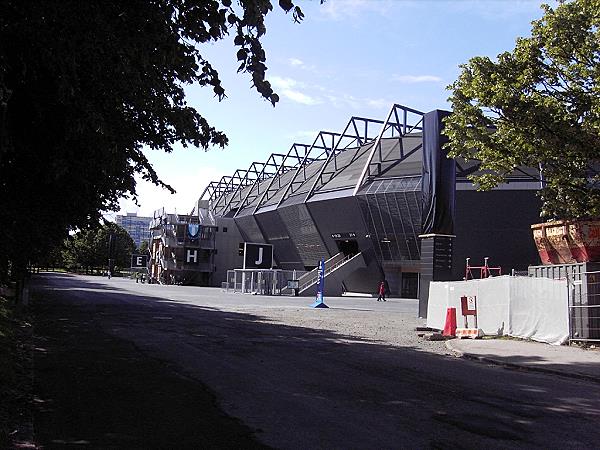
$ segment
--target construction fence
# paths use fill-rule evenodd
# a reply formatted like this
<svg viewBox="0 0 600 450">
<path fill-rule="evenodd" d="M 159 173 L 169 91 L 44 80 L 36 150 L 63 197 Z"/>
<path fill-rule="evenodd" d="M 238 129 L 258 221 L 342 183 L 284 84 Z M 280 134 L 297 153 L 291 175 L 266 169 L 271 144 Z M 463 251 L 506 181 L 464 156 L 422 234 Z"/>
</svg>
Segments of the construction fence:
<svg viewBox="0 0 600 450">
<path fill-rule="evenodd" d="M 447 308 L 456 307 L 458 327 L 465 326 L 461 317 L 461 297 L 476 297 L 478 327 L 487 335 L 511 336 L 559 345 L 569 341 L 570 333 L 568 282 L 564 279 L 555 280 L 549 278 L 498 276 L 482 279 L 448 282 L 432 282 L 430 286 L 428 307 L 427 326 L 438 329 L 444 329 Z"/>
</svg>

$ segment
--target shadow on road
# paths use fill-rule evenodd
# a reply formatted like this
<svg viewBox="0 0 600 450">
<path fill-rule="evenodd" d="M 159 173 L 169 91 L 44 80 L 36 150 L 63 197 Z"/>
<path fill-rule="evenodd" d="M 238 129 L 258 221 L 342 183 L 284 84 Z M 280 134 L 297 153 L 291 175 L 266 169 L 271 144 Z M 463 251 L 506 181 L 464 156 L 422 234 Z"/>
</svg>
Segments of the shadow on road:
<svg viewBox="0 0 600 450">
<path fill-rule="evenodd" d="M 35 377 L 36 383 L 35 416 L 37 439 L 41 444 L 53 446 L 86 446 L 97 448 L 260 448 L 262 442 L 278 447 L 337 448 L 447 447 L 468 448 L 478 447 L 505 448 L 557 444 L 546 430 L 560 434 L 563 447 L 581 447 L 600 440 L 600 406 L 598 385 L 582 396 L 579 383 L 501 370 L 467 361 L 426 353 L 417 348 L 400 347 L 319 329 L 284 325 L 258 315 L 232 312 L 139 295 L 70 276 L 52 276 L 52 289 L 48 289 L 46 276 L 35 279 Z M 224 414 L 222 410 L 244 419 L 244 424 Z"/>
</svg>

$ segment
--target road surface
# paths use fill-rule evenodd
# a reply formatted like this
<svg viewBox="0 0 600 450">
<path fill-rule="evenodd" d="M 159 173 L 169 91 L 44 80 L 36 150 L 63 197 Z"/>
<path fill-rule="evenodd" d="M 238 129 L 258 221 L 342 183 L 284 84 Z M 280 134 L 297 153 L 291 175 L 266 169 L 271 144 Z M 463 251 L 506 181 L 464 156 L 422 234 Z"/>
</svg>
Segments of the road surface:
<svg viewBox="0 0 600 450">
<path fill-rule="evenodd" d="M 600 384 L 494 367 L 449 356 L 442 342 L 424 342 L 414 333 L 418 303 L 414 300 L 392 299 L 384 304 L 373 299 L 325 298 L 331 309 L 311 309 L 307 298 L 249 296 L 223 292 L 219 289 L 138 284 L 128 279 L 46 274 L 34 277 L 36 326 L 36 433 L 42 443 L 116 448 L 155 447 L 187 448 L 270 447 L 286 449 L 409 448 L 600 448 Z M 48 380 L 65 379 L 74 390 L 68 396 Z M 68 374 L 57 375 L 57 360 L 69 365 Z M 216 400 L 213 413 L 207 404 Z M 144 402 L 139 409 L 130 403 Z M 101 392 L 93 395 L 88 392 L 96 388 Z"/>
</svg>

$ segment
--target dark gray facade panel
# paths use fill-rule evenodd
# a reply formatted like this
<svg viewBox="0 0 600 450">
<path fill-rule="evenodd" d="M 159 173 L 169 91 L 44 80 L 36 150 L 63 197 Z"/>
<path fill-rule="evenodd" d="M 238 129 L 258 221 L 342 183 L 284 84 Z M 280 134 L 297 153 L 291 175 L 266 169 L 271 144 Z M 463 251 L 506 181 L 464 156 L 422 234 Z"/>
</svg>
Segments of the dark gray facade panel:
<svg viewBox="0 0 600 450">
<path fill-rule="evenodd" d="M 378 264 L 373 260 L 370 265 L 365 268 L 358 269 L 348 277 L 344 279 L 344 286 L 348 292 L 365 293 L 376 294 L 380 282 L 382 278 L 381 270 Z"/>
<path fill-rule="evenodd" d="M 237 226 L 241 234 L 246 242 L 265 243 L 266 241 L 253 215 L 249 215 L 247 216 L 237 217 L 234 219 Z"/>
<path fill-rule="evenodd" d="M 370 239 L 366 237 L 366 229 L 362 217 L 360 207 L 357 201 L 356 197 L 348 196 L 324 201 L 310 201 L 306 204 L 323 239 L 330 255 L 334 255 L 341 252 L 337 241 L 344 241 L 348 238 L 357 242 L 359 251 L 368 251 L 371 247 Z M 355 237 L 349 238 L 345 233 L 355 233 Z M 331 236 L 334 234 L 340 234 L 343 236 L 337 239 Z"/>
<path fill-rule="evenodd" d="M 239 255 L 239 244 L 244 241 L 233 219 L 218 217 L 216 223 L 218 230 L 215 234 L 215 246 L 218 250 L 214 257 L 215 271 L 211 283 L 214 286 L 221 286 L 221 282 L 226 281 L 227 270 L 237 268 L 241 268 L 243 264 L 243 257 Z"/>
<path fill-rule="evenodd" d="M 321 237 L 318 232 L 305 204 L 299 204 L 291 206 L 285 207 L 280 207 L 277 211 L 282 221 L 290 232 L 290 237 L 304 266 L 309 267 L 316 267 L 321 258 L 329 259 L 329 255 Z"/>
<path fill-rule="evenodd" d="M 519 191 L 515 190 L 505 191 L 498 190 L 488 192 L 466 191 L 456 191 L 455 235 L 452 276 L 457 281 L 465 276 L 465 259 L 470 256 L 470 264 L 474 266 L 483 266 L 484 257 L 489 257 L 489 265 L 502 267 L 502 273 L 507 274 L 513 269 L 523 271 L 530 265 L 539 264 L 539 258 L 529 225 L 540 222 L 539 213 L 541 209 L 541 203 L 535 191 Z"/>
<path fill-rule="evenodd" d="M 282 268 L 287 269 L 295 269 L 304 270 L 304 264 L 300 257 L 285 225 L 281 219 L 277 211 L 275 210 L 257 214 L 255 218 L 263 232 L 268 242 L 274 246 L 274 251 L 278 265 Z"/>
</svg>

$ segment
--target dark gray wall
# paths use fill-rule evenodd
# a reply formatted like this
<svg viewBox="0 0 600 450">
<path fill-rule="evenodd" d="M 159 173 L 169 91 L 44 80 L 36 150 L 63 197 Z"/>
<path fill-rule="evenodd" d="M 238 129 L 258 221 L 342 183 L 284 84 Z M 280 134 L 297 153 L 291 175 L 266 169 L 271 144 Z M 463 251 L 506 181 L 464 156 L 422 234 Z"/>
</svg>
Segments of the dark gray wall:
<svg viewBox="0 0 600 450">
<path fill-rule="evenodd" d="M 452 274 L 453 278 L 459 280 L 465 276 L 465 259 L 469 256 L 471 265 L 482 266 L 485 256 L 490 257 L 489 264 L 494 267 L 500 266 L 504 274 L 509 274 L 511 269 L 526 270 L 529 265 L 539 264 L 539 258 L 532 235 L 530 226 L 541 221 L 539 217 L 541 202 L 534 191 L 516 190 L 489 191 L 491 192 L 456 191 L 456 205 L 454 250 Z"/>
<path fill-rule="evenodd" d="M 312 217 L 327 248 L 329 255 L 332 256 L 339 252 L 335 239 L 330 236 L 334 233 L 355 232 L 360 252 L 373 248 L 370 239 L 366 237 L 367 233 L 358 201 L 356 197 L 347 196 L 328 200 L 307 202 L 308 209 Z"/>
<path fill-rule="evenodd" d="M 218 231 L 215 236 L 215 243 L 217 252 L 214 258 L 215 270 L 212 277 L 211 286 L 221 286 L 221 282 L 226 281 L 226 277 L 227 271 L 236 268 L 242 268 L 243 262 L 243 257 L 238 255 L 239 243 L 244 242 L 244 240 L 232 218 L 217 217 L 217 221 Z M 228 228 L 225 233 L 224 228 Z"/>
</svg>

